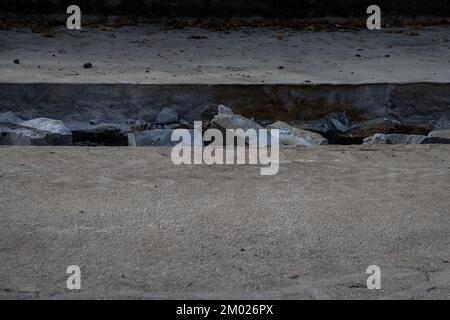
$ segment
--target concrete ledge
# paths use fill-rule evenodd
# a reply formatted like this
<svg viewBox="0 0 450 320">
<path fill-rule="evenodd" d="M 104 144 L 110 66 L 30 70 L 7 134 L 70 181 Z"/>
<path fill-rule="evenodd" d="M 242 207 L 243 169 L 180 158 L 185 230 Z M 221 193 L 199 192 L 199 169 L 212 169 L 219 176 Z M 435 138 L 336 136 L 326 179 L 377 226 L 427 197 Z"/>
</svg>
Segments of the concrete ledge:
<svg viewBox="0 0 450 320">
<path fill-rule="evenodd" d="M 450 43 L 448 26 L 388 28 L 373 32 L 368 30 L 353 31 L 348 29 L 326 32 L 321 25 L 299 30 L 288 28 L 241 28 L 230 30 L 214 31 L 192 27 L 180 29 L 171 29 L 162 24 L 146 24 L 124 27 L 98 22 L 77 31 L 70 31 L 65 28 L 36 24 L 25 27 L 12 26 L 0 32 L 0 83 L 78 83 L 181 84 L 283 84 L 340 84 L 415 83 L 419 82 L 448 83 L 450 78 L 449 57 Z M 85 63 L 92 63 L 92 68 L 84 68 Z"/>
</svg>

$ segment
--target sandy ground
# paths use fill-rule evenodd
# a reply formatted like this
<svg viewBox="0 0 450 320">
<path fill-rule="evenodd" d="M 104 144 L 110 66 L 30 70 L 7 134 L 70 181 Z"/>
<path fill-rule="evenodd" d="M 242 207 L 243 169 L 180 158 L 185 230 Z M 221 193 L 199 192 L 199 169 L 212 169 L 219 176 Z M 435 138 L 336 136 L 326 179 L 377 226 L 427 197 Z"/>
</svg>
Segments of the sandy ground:
<svg viewBox="0 0 450 320">
<path fill-rule="evenodd" d="M 450 48 L 449 26 L 431 27 L 415 30 L 408 28 L 386 28 L 380 31 L 347 31 L 325 32 L 282 30 L 265 28 L 245 28 L 241 30 L 226 32 L 213 32 L 197 28 L 167 31 L 160 26 L 151 24 L 132 27 L 115 28 L 87 27 L 79 31 L 70 31 L 64 28 L 56 28 L 50 37 L 44 37 L 45 33 L 33 33 L 28 29 L 0 30 L 0 82 L 11 83 L 84 83 L 205 84 L 260 84 L 264 83 L 287 84 L 320 83 L 339 84 L 427 82 L 447 83 L 450 78 L 450 60 L 448 53 Z M 84 70 L 83 65 L 91 61 L 93 68 Z M 21 64 L 14 64 L 13 59 L 19 59 Z"/>
<path fill-rule="evenodd" d="M 284 149 L 279 174 L 272 177 L 261 177 L 257 166 L 174 166 L 170 159 L 170 150 L 163 148 L 21 148 L 5 147 L 0 149 L 0 298 L 62 299 L 95 298 L 142 298 L 317 299 L 321 298 L 376 299 L 435 299 L 450 298 L 450 221 L 449 216 L 450 146 L 429 145 L 425 146 L 332 146 L 309 149 Z M 75 292 L 66 289 L 66 267 L 79 264 L 82 272 L 82 291 Z M 366 268 L 373 264 L 380 266 L 382 273 L 382 291 L 366 289 Z"/>
</svg>

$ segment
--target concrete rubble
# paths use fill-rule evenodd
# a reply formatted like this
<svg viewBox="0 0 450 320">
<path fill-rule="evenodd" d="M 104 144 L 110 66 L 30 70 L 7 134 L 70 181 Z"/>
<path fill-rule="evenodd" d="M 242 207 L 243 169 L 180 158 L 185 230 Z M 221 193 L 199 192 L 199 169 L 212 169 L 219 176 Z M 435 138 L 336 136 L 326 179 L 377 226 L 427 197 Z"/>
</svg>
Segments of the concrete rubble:
<svg viewBox="0 0 450 320">
<path fill-rule="evenodd" d="M 268 129 L 270 145 L 270 129 L 280 129 L 280 146 L 313 146 L 331 144 L 446 144 L 450 141 L 448 120 L 445 115 L 435 120 L 429 120 L 431 130 L 426 131 L 422 125 L 415 127 L 405 123 L 392 117 L 383 117 L 360 121 L 353 120 L 344 112 L 333 112 L 318 120 L 301 125 L 296 122 L 270 121 L 261 119 L 255 120 L 234 113 L 232 109 L 223 105 L 219 105 L 209 113 L 208 119 L 202 119 L 204 125 L 203 129 L 214 128 L 218 129 L 225 133 L 227 129 L 242 129 L 236 132 L 238 141 L 248 144 L 248 137 L 245 132 L 249 129 Z M 171 141 L 171 135 L 175 129 L 187 129 L 193 132 L 193 121 L 189 122 L 180 117 L 174 108 L 163 108 L 159 113 L 156 120 L 149 122 L 142 120 L 129 120 L 116 123 L 105 122 L 101 123 L 90 120 L 64 123 L 63 121 L 49 118 L 41 117 L 25 121 L 11 111 L 0 113 L 0 145 L 53 145 L 108 146 L 173 146 L 178 143 Z"/>
<path fill-rule="evenodd" d="M 242 131 L 236 131 L 237 144 L 248 144 L 248 137 L 245 132 L 250 129 L 258 130 L 263 128 L 262 126 L 255 122 L 240 115 L 234 114 L 231 109 L 224 106 L 220 105 L 218 109 L 218 113 L 211 121 L 211 127 L 221 130 L 224 135 L 228 129 L 233 130 L 242 129 Z M 225 139 L 224 143 L 234 145 L 236 141 L 229 141 Z M 259 140 L 259 134 L 257 138 Z"/>
<path fill-rule="evenodd" d="M 278 121 L 268 126 L 268 128 L 279 129 L 280 131 L 280 145 L 301 146 L 328 145 L 328 140 L 319 134 L 299 128 L 290 125 L 284 122 Z"/>
<path fill-rule="evenodd" d="M 49 141 L 51 145 L 72 145 L 72 134 L 70 130 L 62 121 L 46 118 L 37 118 L 28 121 L 22 122 L 21 126 L 34 129 L 39 130 L 39 132 L 45 132 L 49 137 Z"/>
<path fill-rule="evenodd" d="M 441 130 L 433 131 L 428 134 L 429 137 L 435 137 L 447 139 L 450 139 L 450 129 L 446 129 L 448 130 Z"/>
<path fill-rule="evenodd" d="M 0 136 L 1 134 L 0 144 L 4 145 L 27 146 L 54 145 L 54 146 L 63 145 L 72 145 L 72 134 L 69 128 L 66 127 L 62 121 L 45 118 L 38 118 L 27 121 L 25 121 L 16 116 L 11 112 L 0 114 Z"/>
<path fill-rule="evenodd" d="M 38 130 L 29 128 L 25 128 L 21 127 L 14 130 L 10 133 L 9 140 L 9 144 L 15 146 L 43 146 L 52 145 L 52 140 L 48 133 Z"/>
</svg>

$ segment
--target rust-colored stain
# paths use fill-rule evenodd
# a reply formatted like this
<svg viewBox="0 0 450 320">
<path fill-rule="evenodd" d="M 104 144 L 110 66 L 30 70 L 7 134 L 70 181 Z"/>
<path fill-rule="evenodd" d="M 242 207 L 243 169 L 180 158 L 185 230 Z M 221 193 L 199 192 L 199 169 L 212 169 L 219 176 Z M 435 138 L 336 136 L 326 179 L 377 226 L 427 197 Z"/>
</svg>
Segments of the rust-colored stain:
<svg viewBox="0 0 450 320">
<path fill-rule="evenodd" d="M 320 97 L 320 91 L 311 92 L 311 98 L 308 97 L 308 90 L 301 88 L 302 92 L 301 98 L 292 98 L 289 93 L 293 89 L 270 87 L 237 87 L 223 87 L 215 91 L 215 100 L 227 105 L 232 106 L 234 112 L 250 118 L 269 120 L 280 120 L 285 121 L 302 120 L 306 121 L 319 119 L 333 112 L 346 112 L 349 117 L 355 121 L 363 121 L 367 119 L 351 102 L 331 101 L 325 97 L 328 93 L 324 92 L 324 97 Z"/>
</svg>

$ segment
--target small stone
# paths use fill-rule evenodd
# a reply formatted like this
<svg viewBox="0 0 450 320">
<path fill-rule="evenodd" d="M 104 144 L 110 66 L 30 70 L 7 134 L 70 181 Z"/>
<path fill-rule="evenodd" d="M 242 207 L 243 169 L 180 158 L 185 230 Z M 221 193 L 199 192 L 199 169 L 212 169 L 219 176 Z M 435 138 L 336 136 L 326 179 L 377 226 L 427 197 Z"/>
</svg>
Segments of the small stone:
<svg viewBox="0 0 450 320">
<path fill-rule="evenodd" d="M 16 59 L 13 60 L 14 64 L 20 64 L 20 60 L 16 58 Z"/>
<path fill-rule="evenodd" d="M 92 63 L 88 62 L 89 63 L 86 63 L 82 66 L 86 69 L 88 69 L 93 67 Z"/>
</svg>

